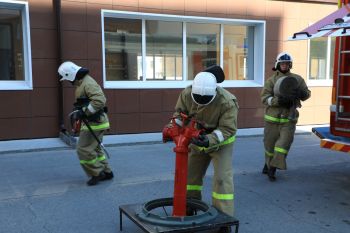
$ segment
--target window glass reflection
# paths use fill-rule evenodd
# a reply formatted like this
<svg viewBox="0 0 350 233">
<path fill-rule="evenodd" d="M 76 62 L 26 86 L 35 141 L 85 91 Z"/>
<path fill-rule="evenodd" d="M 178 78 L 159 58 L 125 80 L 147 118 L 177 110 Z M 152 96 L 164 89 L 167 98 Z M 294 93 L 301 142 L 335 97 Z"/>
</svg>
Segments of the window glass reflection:
<svg viewBox="0 0 350 233">
<path fill-rule="evenodd" d="M 246 26 L 240 26 L 224 25 L 224 44 L 223 48 L 224 68 L 225 76 L 226 80 L 245 80 L 249 79 L 248 76 L 248 61 L 247 63 L 248 55 L 248 42 L 247 44 L 248 38 L 247 31 L 248 31 Z"/>
<path fill-rule="evenodd" d="M 188 68 L 187 66 L 188 76 L 188 80 L 193 80 L 196 74 L 202 71 L 207 67 L 212 66 L 210 65 L 220 64 L 220 25 L 216 24 L 187 23 L 187 39 L 187 60 Z"/>
<path fill-rule="evenodd" d="M 4 9 L 0 8 L 0 66 L 0 80 L 24 80 L 23 39 L 21 14 L 21 10 Z"/>
<path fill-rule="evenodd" d="M 312 80 L 325 80 L 326 78 L 327 57 L 327 40 L 326 36 L 325 38 L 319 37 L 321 38 L 317 38 L 310 40 L 310 52 L 309 65 L 310 63 L 309 72 L 309 78 Z"/>
<path fill-rule="evenodd" d="M 150 20 L 146 20 L 146 76 L 147 80 L 182 80 L 182 22 L 173 22 Z"/>
<path fill-rule="evenodd" d="M 105 56 L 106 80 L 109 81 L 119 80 L 132 81 L 142 80 L 142 53 L 141 49 L 142 39 L 141 35 L 142 31 L 142 21 L 134 19 L 105 18 L 104 24 L 105 30 L 104 34 L 105 36 Z"/>
</svg>

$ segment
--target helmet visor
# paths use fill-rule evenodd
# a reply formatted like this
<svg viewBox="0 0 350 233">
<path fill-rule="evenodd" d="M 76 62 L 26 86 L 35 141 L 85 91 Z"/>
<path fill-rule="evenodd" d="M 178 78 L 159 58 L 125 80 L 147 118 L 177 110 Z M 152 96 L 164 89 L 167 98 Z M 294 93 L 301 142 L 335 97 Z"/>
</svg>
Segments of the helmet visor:
<svg viewBox="0 0 350 233">
<path fill-rule="evenodd" d="M 216 96 L 208 95 L 203 95 L 203 96 L 198 94 L 194 94 L 192 93 L 193 98 L 196 103 L 202 105 L 206 105 L 212 101 L 212 99 Z"/>
</svg>

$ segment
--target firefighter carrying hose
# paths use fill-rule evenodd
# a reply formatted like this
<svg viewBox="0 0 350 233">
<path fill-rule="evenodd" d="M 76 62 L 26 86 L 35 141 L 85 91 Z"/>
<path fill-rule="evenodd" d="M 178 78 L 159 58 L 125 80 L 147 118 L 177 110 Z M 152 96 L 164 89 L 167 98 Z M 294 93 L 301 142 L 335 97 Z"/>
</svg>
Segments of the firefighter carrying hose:
<svg viewBox="0 0 350 233">
<path fill-rule="evenodd" d="M 291 56 L 286 52 L 282 52 L 277 56 L 273 70 L 275 71 L 271 77 L 267 80 L 261 93 L 261 101 L 266 106 L 264 119 L 265 119 L 264 137 L 265 157 L 265 164 L 262 173 L 268 175 L 270 181 L 276 181 L 276 169 L 287 170 L 286 157 L 293 141 L 297 122 L 299 114 L 296 108 L 301 107 L 300 102 L 308 99 L 311 95 L 311 93 L 302 77 L 296 74 L 290 72 L 293 60 Z"/>
<path fill-rule="evenodd" d="M 188 165 L 187 194 L 187 198 L 192 198 L 201 199 L 201 191 L 203 187 L 203 179 L 207 169 L 211 161 L 213 162 L 214 172 L 212 194 L 212 198 L 213 206 L 230 216 L 234 215 L 234 208 L 233 201 L 234 197 L 233 186 L 233 176 L 232 163 L 233 145 L 237 128 L 237 120 L 238 106 L 236 97 L 226 90 L 218 86 L 217 83 L 223 82 L 225 78 L 223 71 L 220 66 L 213 66 L 208 68 L 203 72 L 198 73 L 194 79 L 193 84 L 182 91 L 179 97 L 175 108 L 177 111 L 174 115 L 177 124 L 182 124 L 179 114 L 182 112 L 195 117 L 201 124 L 196 126 L 204 128 L 204 133 L 200 135 L 198 139 L 192 139 L 192 143 L 189 145 L 190 149 Z M 231 232 L 231 227 L 222 227 L 219 232 Z M 193 215 L 194 211 L 188 208 L 187 215 Z M 165 127 L 172 127 L 168 125 Z"/>
<path fill-rule="evenodd" d="M 90 178 L 87 182 L 87 186 L 95 185 L 100 181 L 112 179 L 114 176 L 107 159 L 105 153 L 101 147 L 101 144 L 105 130 L 110 128 L 108 117 L 106 113 L 106 98 L 101 88 L 93 78 L 88 75 L 89 70 L 79 66 L 70 61 L 66 61 L 59 66 L 58 71 L 60 77 L 60 81 L 68 80 L 76 87 L 75 94 L 76 101 L 74 105 L 74 120 L 82 122 L 77 147 L 77 153 L 82 167 L 85 172 Z"/>
</svg>

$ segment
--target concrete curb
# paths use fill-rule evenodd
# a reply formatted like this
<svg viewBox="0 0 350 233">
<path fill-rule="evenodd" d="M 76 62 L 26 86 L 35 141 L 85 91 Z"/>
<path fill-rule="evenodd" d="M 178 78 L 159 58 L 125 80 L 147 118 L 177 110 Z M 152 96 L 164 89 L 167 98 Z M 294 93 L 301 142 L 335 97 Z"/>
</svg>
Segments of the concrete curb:
<svg viewBox="0 0 350 233">
<path fill-rule="evenodd" d="M 72 147 L 68 145 L 59 138 L 44 138 L 42 139 L 16 140 L 0 141 L 0 154 L 15 153 L 19 153 L 35 151 L 43 151 L 68 149 L 72 149 Z M 104 138 L 104 144 L 106 147 L 119 146 L 132 145 L 137 144 L 141 144 L 162 143 L 162 133 L 145 133 L 143 134 L 135 134 L 113 135 L 106 135 Z M 263 135 L 263 128 L 248 128 L 246 129 L 238 129 L 237 133 L 237 137 L 254 137 Z M 329 126 L 327 125 L 307 125 L 305 126 L 297 126 L 296 134 L 310 134 L 313 127 Z"/>
</svg>

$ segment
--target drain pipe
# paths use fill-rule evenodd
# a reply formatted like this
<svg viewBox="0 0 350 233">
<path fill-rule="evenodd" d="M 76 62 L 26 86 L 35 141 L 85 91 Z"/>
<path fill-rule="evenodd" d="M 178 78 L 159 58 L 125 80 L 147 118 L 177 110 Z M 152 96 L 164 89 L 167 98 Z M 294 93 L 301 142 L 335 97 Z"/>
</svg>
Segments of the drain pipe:
<svg viewBox="0 0 350 233">
<path fill-rule="evenodd" d="M 62 82 L 59 81 L 58 73 L 56 78 L 58 82 L 58 107 L 59 123 L 58 121 L 59 127 L 59 135 L 60 139 L 70 146 L 75 148 L 76 143 L 76 139 L 68 133 L 68 132 L 64 125 L 64 115 L 63 106 L 64 102 L 63 95 L 63 87 Z M 57 69 L 62 63 L 62 42 L 61 21 L 61 0 L 53 0 L 53 5 L 55 13 L 56 19 L 56 27 L 57 35 L 56 33 L 57 41 Z"/>
</svg>

